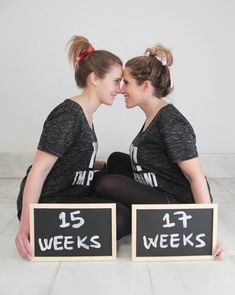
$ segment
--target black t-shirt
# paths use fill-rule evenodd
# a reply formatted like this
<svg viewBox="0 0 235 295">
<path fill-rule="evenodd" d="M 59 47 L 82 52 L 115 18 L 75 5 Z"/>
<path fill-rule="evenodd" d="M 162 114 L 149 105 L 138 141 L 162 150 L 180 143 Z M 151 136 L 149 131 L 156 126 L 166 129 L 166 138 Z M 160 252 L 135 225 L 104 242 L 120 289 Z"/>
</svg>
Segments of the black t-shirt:
<svg viewBox="0 0 235 295">
<path fill-rule="evenodd" d="M 192 127 L 185 117 L 172 105 L 169 104 L 160 110 L 145 131 L 142 132 L 143 128 L 135 138 L 130 148 L 130 156 L 135 180 L 163 191 L 167 193 L 170 198 L 171 196 L 179 202 L 188 203 L 194 202 L 193 196 L 190 187 L 189 183 L 185 177 L 176 162 L 192 159 L 198 156 L 196 145 L 196 138 Z"/>
<path fill-rule="evenodd" d="M 38 146 L 39 150 L 58 156 L 58 158 L 47 177 L 44 183 L 41 194 L 40 199 L 67 197 L 84 197 L 89 195 L 90 187 L 94 174 L 94 164 L 98 147 L 97 140 L 94 129 L 91 129 L 80 105 L 70 99 L 67 99 L 55 108 L 46 119 Z"/>
</svg>

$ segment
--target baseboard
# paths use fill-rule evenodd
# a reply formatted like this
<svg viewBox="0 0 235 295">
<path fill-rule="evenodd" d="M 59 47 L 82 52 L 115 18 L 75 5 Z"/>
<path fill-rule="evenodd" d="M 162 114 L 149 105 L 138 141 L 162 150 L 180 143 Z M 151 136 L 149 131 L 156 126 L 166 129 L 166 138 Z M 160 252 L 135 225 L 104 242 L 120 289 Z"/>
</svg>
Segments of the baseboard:
<svg viewBox="0 0 235 295">
<path fill-rule="evenodd" d="M 200 154 L 201 162 L 206 175 L 209 178 L 235 178 L 235 154 L 204 154 Z M 32 162 L 33 158 L 33 153 L 0 153 L 0 178 L 21 178 L 25 175 L 25 171 Z M 102 159 L 106 159 L 108 155 L 100 154 L 98 158 Z"/>
</svg>

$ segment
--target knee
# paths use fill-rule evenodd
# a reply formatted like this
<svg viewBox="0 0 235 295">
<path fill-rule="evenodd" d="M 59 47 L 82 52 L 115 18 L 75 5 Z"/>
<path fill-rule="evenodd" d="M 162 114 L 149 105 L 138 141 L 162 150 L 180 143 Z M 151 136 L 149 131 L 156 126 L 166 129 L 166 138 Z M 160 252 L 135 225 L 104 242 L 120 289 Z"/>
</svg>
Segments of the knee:
<svg viewBox="0 0 235 295">
<path fill-rule="evenodd" d="M 109 157 L 107 161 L 107 165 L 108 171 L 110 174 L 126 174 L 124 171 L 124 170 L 129 169 L 131 169 L 131 164 L 129 155 L 121 152 L 113 152 Z"/>
<path fill-rule="evenodd" d="M 101 175 L 96 181 L 95 187 L 95 191 L 98 195 L 102 196 L 105 195 L 111 191 L 112 191 L 113 187 L 113 185 L 112 176 L 110 175 L 104 174 L 106 175 Z"/>
<path fill-rule="evenodd" d="M 112 167 L 112 166 L 117 164 L 120 163 L 120 159 L 123 157 L 123 153 L 119 152 L 114 152 L 111 154 L 110 155 L 107 160 L 107 163 L 108 167 Z"/>
</svg>

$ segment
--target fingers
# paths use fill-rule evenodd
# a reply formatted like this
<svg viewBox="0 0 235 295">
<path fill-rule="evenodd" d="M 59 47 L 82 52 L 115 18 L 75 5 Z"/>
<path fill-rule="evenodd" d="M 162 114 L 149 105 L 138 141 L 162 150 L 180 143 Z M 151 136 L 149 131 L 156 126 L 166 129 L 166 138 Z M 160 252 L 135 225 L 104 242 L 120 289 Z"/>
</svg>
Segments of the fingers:
<svg viewBox="0 0 235 295">
<path fill-rule="evenodd" d="M 223 247 L 222 246 L 220 242 L 217 242 L 217 245 L 215 250 L 213 254 L 214 258 L 218 260 L 219 260 L 223 259 L 224 255 Z"/>
<path fill-rule="evenodd" d="M 216 252 L 214 254 L 214 258 L 218 260 L 220 260 L 224 258 L 223 248 L 222 250 L 222 248 L 218 248 Z"/>
<path fill-rule="evenodd" d="M 27 260 L 31 260 L 32 258 L 32 249 L 29 242 L 27 235 L 19 233 L 16 237 L 15 241 L 18 252 L 22 258 L 26 259 Z"/>
</svg>

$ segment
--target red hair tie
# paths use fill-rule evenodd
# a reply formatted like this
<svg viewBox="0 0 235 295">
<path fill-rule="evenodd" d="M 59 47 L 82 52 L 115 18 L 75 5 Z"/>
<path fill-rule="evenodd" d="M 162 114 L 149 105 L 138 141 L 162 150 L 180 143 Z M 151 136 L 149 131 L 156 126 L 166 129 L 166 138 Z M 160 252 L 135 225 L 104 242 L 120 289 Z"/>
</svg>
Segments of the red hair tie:
<svg viewBox="0 0 235 295">
<path fill-rule="evenodd" d="M 91 54 L 95 49 L 93 47 L 89 47 L 89 48 L 80 54 L 79 55 L 76 59 L 75 65 L 76 64 L 78 65 L 81 61 L 83 59 L 87 56 Z"/>
</svg>

